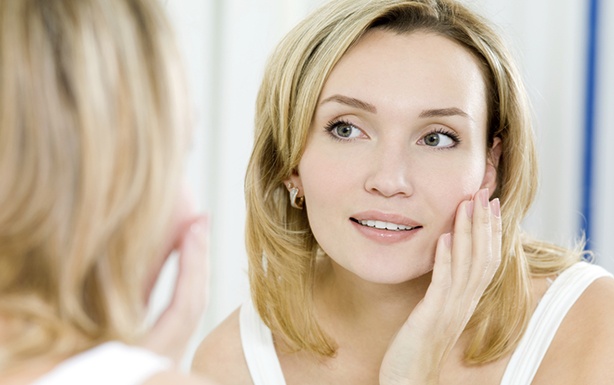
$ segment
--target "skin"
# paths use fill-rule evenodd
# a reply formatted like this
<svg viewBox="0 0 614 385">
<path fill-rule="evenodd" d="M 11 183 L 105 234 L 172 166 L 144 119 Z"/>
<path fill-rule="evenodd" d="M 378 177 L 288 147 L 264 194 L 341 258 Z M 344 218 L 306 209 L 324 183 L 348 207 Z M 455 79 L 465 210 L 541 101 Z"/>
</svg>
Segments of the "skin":
<svg viewBox="0 0 614 385">
<path fill-rule="evenodd" d="M 299 188 L 314 236 L 329 257 L 319 261 L 314 297 L 319 324 L 339 346 L 334 358 L 318 358 L 305 352 L 289 353 L 281 337 L 274 334 L 277 354 L 288 385 L 309 384 L 499 384 L 510 356 L 479 366 L 466 366 L 462 356 L 471 334 L 463 330 L 500 262 L 501 225 L 498 200 L 489 201 L 489 191 L 495 191 L 497 164 L 503 144 L 496 138 L 491 147 L 487 147 L 485 87 L 478 62 L 467 50 L 443 36 L 420 32 L 404 35 L 373 29 L 348 51 L 333 70 L 320 95 L 304 153 L 296 172 L 285 182 Z M 586 343 L 583 352 L 603 366 L 605 344 L 614 343 L 613 328 L 586 315 L 608 300 L 614 300 L 614 285 L 611 279 L 600 279 L 585 293 L 566 318 L 552 346 L 561 350 L 547 355 L 533 384 L 588 383 L 576 364 L 561 366 L 557 359 L 579 359 L 579 354 L 561 333 L 572 330 Z M 194 358 L 193 369 L 225 384 L 252 384 L 241 346 L 237 310 L 204 340 Z M 416 228 L 403 233 L 372 229 L 355 222 L 377 220 Z M 538 302 L 548 287 L 545 277 L 533 279 L 534 304 Z M 574 329 L 584 322 L 599 328 L 607 342 Z M 599 285 L 601 296 L 590 289 Z M 593 342 L 601 345 L 595 354 Z"/>
<path fill-rule="evenodd" d="M 209 225 L 207 216 L 196 213 L 195 202 L 191 189 L 184 183 L 175 205 L 175 208 L 166 245 L 160 259 L 160 264 L 152 268 L 151 279 L 145 290 L 148 298 L 164 263 L 173 252 L 177 252 L 179 257 L 179 272 L 173 296 L 167 308 L 160 316 L 142 343 L 145 348 L 166 356 L 171 357 L 177 364 L 182 359 L 185 349 L 207 304 L 208 264 L 207 254 L 208 242 L 207 237 Z"/>
<path fill-rule="evenodd" d="M 368 35 L 337 64 L 322 91 L 308 141 L 296 175 L 290 179 L 304 193 L 310 226 L 321 247 L 332 257 L 335 273 L 344 274 L 348 272 L 369 283 L 395 284 L 409 281 L 432 271 L 437 237 L 452 230 L 455 210 L 463 200 L 469 200 L 481 187 L 494 187 L 495 171 L 487 173 L 486 140 L 485 132 L 487 112 L 482 75 L 472 56 L 447 39 L 421 34 L 394 37 L 388 33 L 377 31 Z M 352 219 L 391 222 L 421 228 L 403 232 L 378 231 L 356 224 Z M 407 239 L 392 238 L 402 233 L 407 234 Z M 440 141 L 437 146 L 426 145 L 430 141 Z M 407 49 L 395 49 L 400 44 L 407 45 Z M 331 132 L 326 129 L 331 122 L 334 126 Z M 344 139 L 339 132 L 351 136 Z M 365 83 L 355 79 L 368 79 Z"/>
<path fill-rule="evenodd" d="M 149 331 L 141 343 L 143 347 L 164 356 L 171 358 L 176 364 L 180 363 L 186 348 L 198 324 L 207 303 L 208 273 L 208 244 L 209 220 L 207 216 L 195 212 L 190 193 L 184 188 L 177 206 L 171 240 L 173 247 L 171 252 L 177 252 L 179 260 L 179 271 L 172 298 L 168 306 Z M 195 373 L 188 375 L 179 371 L 174 370 L 169 372 L 162 372 L 155 375 L 146 382 L 147 385 L 184 384 L 203 384 L 215 385 L 216 383 L 205 377 Z M 161 270 L 157 269 L 156 278 Z M 164 259 L 168 258 L 168 253 Z"/>
</svg>

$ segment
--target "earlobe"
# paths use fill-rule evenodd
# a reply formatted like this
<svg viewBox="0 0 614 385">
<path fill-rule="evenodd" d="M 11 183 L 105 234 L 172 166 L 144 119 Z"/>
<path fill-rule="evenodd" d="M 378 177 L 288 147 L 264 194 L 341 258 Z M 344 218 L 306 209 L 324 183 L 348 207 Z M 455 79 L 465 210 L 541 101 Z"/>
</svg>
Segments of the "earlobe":
<svg viewBox="0 0 614 385">
<path fill-rule="evenodd" d="M 492 194 L 497 188 L 497 183 L 498 167 L 500 158 L 502 151 L 502 143 L 500 137 L 495 137 L 493 141 L 493 146 L 489 149 L 486 160 L 486 164 L 483 182 L 481 188 L 488 188 Z"/>
<path fill-rule="evenodd" d="M 302 191 L 303 191 L 301 179 L 297 172 L 293 172 L 288 178 L 283 181 L 284 184 L 288 190 L 288 191 L 292 188 L 294 187 L 299 189 L 301 197 L 302 195 Z"/>
<path fill-rule="evenodd" d="M 295 171 L 290 177 L 284 180 L 284 184 L 288 191 L 289 195 L 290 205 L 294 208 L 302 210 L 304 206 L 304 194 L 300 178 Z"/>
</svg>

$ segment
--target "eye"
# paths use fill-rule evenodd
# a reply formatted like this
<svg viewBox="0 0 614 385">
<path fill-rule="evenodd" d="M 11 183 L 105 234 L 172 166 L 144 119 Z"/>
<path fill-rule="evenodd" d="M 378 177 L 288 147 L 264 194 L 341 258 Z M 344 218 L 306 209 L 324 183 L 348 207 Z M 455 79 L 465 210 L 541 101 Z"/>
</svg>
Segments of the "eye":
<svg viewBox="0 0 614 385">
<path fill-rule="evenodd" d="M 346 121 L 332 121 L 326 126 L 326 130 L 334 137 L 341 140 L 354 139 L 364 135 L 361 130 L 351 123 Z"/>
<path fill-rule="evenodd" d="M 441 148 L 450 148 L 456 146 L 460 141 L 457 135 L 453 133 L 442 130 L 438 130 L 428 134 L 422 138 L 419 142 L 419 144 L 423 144 L 427 146 Z"/>
</svg>

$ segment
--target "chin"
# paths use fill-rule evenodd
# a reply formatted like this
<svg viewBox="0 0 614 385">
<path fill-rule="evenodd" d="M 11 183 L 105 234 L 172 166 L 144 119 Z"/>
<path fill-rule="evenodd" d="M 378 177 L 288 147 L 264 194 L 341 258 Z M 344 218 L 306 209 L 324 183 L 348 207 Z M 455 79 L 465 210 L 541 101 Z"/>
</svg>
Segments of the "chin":
<svg viewBox="0 0 614 385">
<path fill-rule="evenodd" d="M 430 275 L 433 269 L 433 263 L 423 266 L 416 265 L 399 267 L 400 266 L 383 266 L 379 268 L 372 266 L 357 274 L 362 280 L 372 283 L 386 285 L 395 285 L 404 284 Z"/>
</svg>

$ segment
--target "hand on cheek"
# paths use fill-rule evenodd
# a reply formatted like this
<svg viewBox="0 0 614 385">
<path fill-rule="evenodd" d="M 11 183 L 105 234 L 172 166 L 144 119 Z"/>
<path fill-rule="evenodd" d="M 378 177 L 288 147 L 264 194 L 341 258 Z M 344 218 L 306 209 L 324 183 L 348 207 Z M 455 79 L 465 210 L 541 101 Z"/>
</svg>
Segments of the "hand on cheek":
<svg viewBox="0 0 614 385">
<path fill-rule="evenodd" d="M 186 230 L 197 218 L 196 200 L 191 190 L 185 185 L 184 185 L 178 198 L 171 222 L 171 229 L 168 241 L 167 255 L 175 249 L 179 247 Z"/>
<path fill-rule="evenodd" d="M 178 195 L 172 215 L 170 219 L 168 229 L 159 252 L 151 267 L 145 289 L 145 301 L 148 302 L 150 296 L 165 263 L 175 250 L 179 248 L 186 230 L 198 217 L 195 198 L 188 187 L 185 184 Z"/>
<path fill-rule="evenodd" d="M 439 373 L 451 350 L 464 330 L 480 299 L 495 274 L 501 259 L 501 227 L 500 208 L 498 198 L 489 203 L 489 194 L 487 189 L 479 190 L 471 201 L 462 201 L 457 210 L 453 234 L 443 234 L 438 240 L 432 280 L 424 298 L 416 307 L 393 341 L 386 354 L 380 370 L 380 383 L 389 385 L 394 384 L 437 384 L 439 380 Z"/>
<path fill-rule="evenodd" d="M 142 342 L 143 346 L 159 354 L 168 356 L 178 363 L 182 358 L 188 343 L 206 306 L 208 293 L 208 254 L 209 220 L 207 216 L 197 214 L 195 201 L 189 189 L 184 186 L 177 201 L 169 228 L 169 232 L 157 264 L 152 271 L 152 277 L 148 290 L 148 294 L 153 287 L 164 263 L 173 252 L 177 252 L 178 262 L 178 272 L 173 293 L 169 304 L 157 320 Z"/>
<path fill-rule="evenodd" d="M 179 261 L 179 270 L 171 302 L 145 337 L 141 345 L 159 354 L 168 356 L 176 362 L 180 361 L 191 337 L 197 326 L 208 300 L 208 238 L 209 226 L 208 216 L 194 216 L 189 222 L 184 224 L 177 240 L 177 249 Z"/>
</svg>

